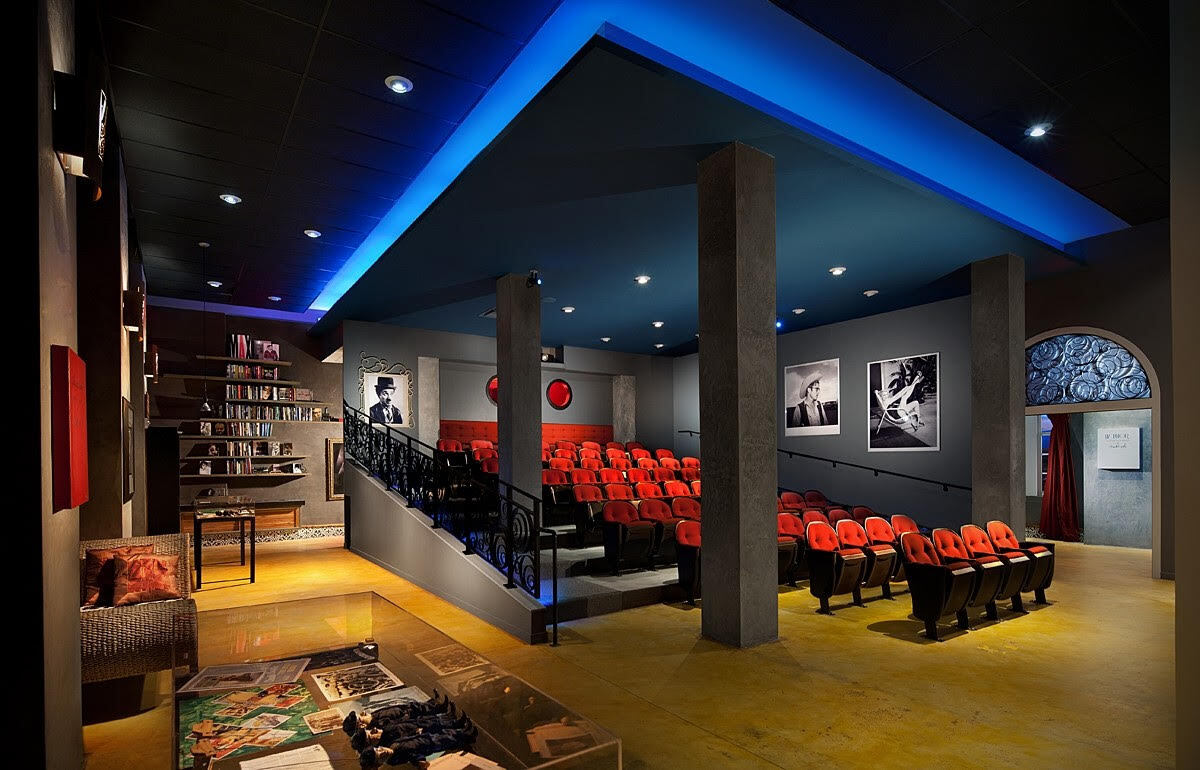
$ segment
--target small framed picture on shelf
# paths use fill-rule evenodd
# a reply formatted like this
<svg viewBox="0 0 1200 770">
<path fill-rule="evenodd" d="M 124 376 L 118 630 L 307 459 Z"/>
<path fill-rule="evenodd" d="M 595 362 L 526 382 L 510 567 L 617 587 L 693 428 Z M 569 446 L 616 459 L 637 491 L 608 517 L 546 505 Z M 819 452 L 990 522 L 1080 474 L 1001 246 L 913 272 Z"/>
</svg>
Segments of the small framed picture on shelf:
<svg viewBox="0 0 1200 770">
<path fill-rule="evenodd" d="M 203 460 L 199 462 L 198 475 L 212 475 L 213 469 L 213 462 L 210 460 Z"/>
<path fill-rule="evenodd" d="M 199 431 L 200 435 L 207 436 L 212 436 L 212 422 L 203 421 L 199 423 Z"/>
<path fill-rule="evenodd" d="M 226 424 L 222 422 L 218 422 L 216 423 L 212 423 L 212 435 L 220 436 L 224 436 L 226 433 Z"/>
<path fill-rule="evenodd" d="M 275 453 L 271 451 L 270 444 L 271 442 L 262 441 L 260 442 L 256 442 L 255 447 L 255 454 L 259 456 L 267 456 Z"/>
<path fill-rule="evenodd" d="M 313 407 L 312 411 L 313 415 L 312 419 L 315 421 L 323 421 L 323 409 L 320 407 Z"/>
<path fill-rule="evenodd" d="M 271 441 L 273 442 L 269 442 L 269 456 L 279 456 L 281 453 L 281 446 L 280 442 Z"/>
<path fill-rule="evenodd" d="M 206 454 L 211 457 L 219 456 L 221 453 L 220 448 L 218 444 L 213 443 L 207 445 Z"/>
<path fill-rule="evenodd" d="M 314 397 L 313 390 L 309 388 L 300 388 L 298 387 L 294 389 L 294 401 L 313 401 Z"/>
<path fill-rule="evenodd" d="M 280 450 L 279 454 L 285 456 L 289 456 L 293 454 L 293 444 L 290 442 L 282 442 L 280 445 Z"/>
<path fill-rule="evenodd" d="M 263 344 L 260 358 L 270 361 L 278 361 L 280 358 L 280 344 L 268 341 L 264 341 Z"/>
</svg>

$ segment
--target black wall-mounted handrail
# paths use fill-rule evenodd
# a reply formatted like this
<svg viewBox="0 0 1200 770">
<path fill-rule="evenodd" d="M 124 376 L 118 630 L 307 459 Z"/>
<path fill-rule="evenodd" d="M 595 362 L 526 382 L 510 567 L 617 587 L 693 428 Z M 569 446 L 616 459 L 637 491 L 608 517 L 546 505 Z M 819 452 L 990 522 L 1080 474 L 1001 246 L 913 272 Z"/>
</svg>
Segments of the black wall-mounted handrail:
<svg viewBox="0 0 1200 770">
<path fill-rule="evenodd" d="M 898 472 L 859 464 L 842 460 L 818 456 L 777 447 L 778 452 L 792 458 L 797 457 L 830 463 L 833 468 L 843 465 L 848 467 L 870 471 L 877 477 L 881 474 L 941 486 L 944 492 L 953 489 L 972 491 L 972 487 Z M 693 430 L 680 430 L 679 433 L 700 437 L 700 432 Z"/>
</svg>

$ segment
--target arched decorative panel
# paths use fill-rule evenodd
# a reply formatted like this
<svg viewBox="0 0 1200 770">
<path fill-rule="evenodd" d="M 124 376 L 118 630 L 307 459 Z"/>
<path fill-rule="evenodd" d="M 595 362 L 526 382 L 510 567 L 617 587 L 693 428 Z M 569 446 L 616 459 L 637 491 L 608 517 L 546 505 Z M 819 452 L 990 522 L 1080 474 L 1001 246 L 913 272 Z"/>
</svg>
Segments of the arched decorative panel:
<svg viewBox="0 0 1200 770">
<path fill-rule="evenodd" d="M 1035 406 L 1151 398 L 1150 382 L 1140 362 L 1129 350 L 1112 340 L 1092 334 L 1063 334 L 1042 340 L 1026 348 L 1027 381 L 1026 386 L 1027 406 Z"/>
</svg>

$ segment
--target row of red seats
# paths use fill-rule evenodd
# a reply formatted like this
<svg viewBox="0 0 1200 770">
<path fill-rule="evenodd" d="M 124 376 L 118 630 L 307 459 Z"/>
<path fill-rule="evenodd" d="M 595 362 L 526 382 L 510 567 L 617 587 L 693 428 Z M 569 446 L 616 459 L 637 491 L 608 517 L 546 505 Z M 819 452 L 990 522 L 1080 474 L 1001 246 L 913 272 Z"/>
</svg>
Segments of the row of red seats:
<svg viewBox="0 0 1200 770">
<path fill-rule="evenodd" d="M 567 484 L 596 484 L 653 482 L 658 483 L 677 481 L 695 481 L 699 479 L 681 479 L 672 471 L 660 468 L 649 471 L 645 469 L 630 469 L 624 472 L 616 469 L 604 468 L 597 470 L 579 468 L 566 471 L 555 469 L 543 469 L 542 474 L 542 486 L 559 486 Z"/>
<path fill-rule="evenodd" d="M 693 498 L 677 497 L 669 505 L 662 499 L 648 498 L 635 502 L 627 500 L 611 500 L 603 504 L 600 519 L 602 525 L 605 558 L 614 575 L 618 575 L 622 566 L 653 568 L 656 563 L 667 564 L 676 561 L 678 550 L 677 528 L 688 522 L 698 525 L 701 515 L 700 503 Z"/>
<path fill-rule="evenodd" d="M 589 484 L 575 485 L 569 488 L 573 503 L 588 503 L 614 500 L 670 499 L 680 497 L 696 497 L 700 496 L 699 482 L 694 482 L 697 486 L 693 487 L 681 481 L 669 481 L 661 484 L 653 482 L 640 482 L 632 485 L 623 483 L 614 483 L 601 486 Z"/>
</svg>

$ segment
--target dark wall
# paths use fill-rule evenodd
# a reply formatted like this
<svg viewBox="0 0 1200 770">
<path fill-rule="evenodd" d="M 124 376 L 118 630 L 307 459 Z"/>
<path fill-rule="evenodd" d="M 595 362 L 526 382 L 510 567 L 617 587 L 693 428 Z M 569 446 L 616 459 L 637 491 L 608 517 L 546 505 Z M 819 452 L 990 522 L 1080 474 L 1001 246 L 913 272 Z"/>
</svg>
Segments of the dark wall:
<svg viewBox="0 0 1200 770">
<path fill-rule="evenodd" d="M 608 425 L 612 423 L 612 377 L 608 376 L 544 368 L 542 372 L 542 422 Z M 497 373 L 494 365 L 442 361 L 440 367 L 440 417 L 444 420 L 496 421 L 496 407 L 485 395 L 485 386 L 489 378 Z M 544 396 L 547 387 L 553 379 L 564 379 L 571 387 L 573 396 L 571 404 L 565 409 L 559 410 L 552 407 Z"/>
<path fill-rule="evenodd" d="M 37 382 L 38 392 L 11 409 L 18 420 L 35 419 L 39 425 L 27 435 L 35 435 L 39 448 L 40 484 L 40 518 L 26 531 L 27 516 L 13 517 L 21 549 L 40 553 L 40 580 L 25 580 L 22 590 L 15 592 L 14 618 L 22 625 L 21 638 L 33 637 L 32 649 L 24 655 L 42 663 L 18 666 L 18 682 L 29 677 L 21 729 L 29 733 L 21 748 L 26 767 L 75 768 L 82 767 L 78 542 L 79 538 L 79 509 L 53 510 L 52 482 L 50 346 L 57 344 L 78 348 L 76 305 L 76 179 L 65 175 L 52 149 L 52 71 L 75 71 L 74 4 L 68 0 L 40 0 L 36 3 L 15 5 L 11 10 L 23 22 L 12 25 L 22 51 L 28 50 L 35 89 L 30 112 L 33 128 L 33 147 L 26 150 L 36 161 L 24 188 L 15 201 L 36 200 L 36 214 L 25 218 L 20 210 L 13 222 L 30 227 L 37 247 L 38 260 L 14 259 L 14 265 L 36 267 L 23 287 L 36 286 L 38 309 L 19 320 L 38 327 L 37 350 L 22 362 L 39 373 L 36 378 L 15 377 L 16 382 Z M 35 337 L 18 327 L 13 337 L 20 342 Z M 24 408 L 29 403 L 41 404 L 39 410 Z M 19 73 L 16 82 L 29 83 Z M 27 194 L 35 185 L 36 196 Z"/>
<path fill-rule="evenodd" d="M 160 368 L 165 372 L 199 372 L 194 355 L 226 355 L 226 334 L 240 333 L 281 343 L 281 359 L 293 363 L 281 371 L 282 379 L 300 381 L 298 387 L 311 388 L 315 400 L 325 402 L 332 416 L 342 417 L 341 366 L 321 363 L 319 342 L 308 336 L 306 324 L 151 306 L 148 324 L 151 342 L 159 346 Z M 343 501 L 326 501 L 326 439 L 342 437 L 341 422 L 273 423 L 270 441 L 292 442 L 294 455 L 306 455 L 300 460 L 309 476 L 295 479 L 215 479 L 211 482 L 181 484 L 181 503 L 189 503 L 198 491 L 213 484 L 228 483 L 231 494 L 245 494 L 261 501 L 304 500 L 300 522 L 302 526 L 343 523 Z M 202 381 L 162 377 L 151 388 L 151 417 L 153 424 L 176 424 L 185 419 L 194 426 L 204 391 Z M 208 382 L 208 392 L 213 406 L 219 408 L 218 396 L 224 395 L 224 382 Z M 200 452 L 203 442 L 182 440 L 181 456 Z"/>
</svg>

